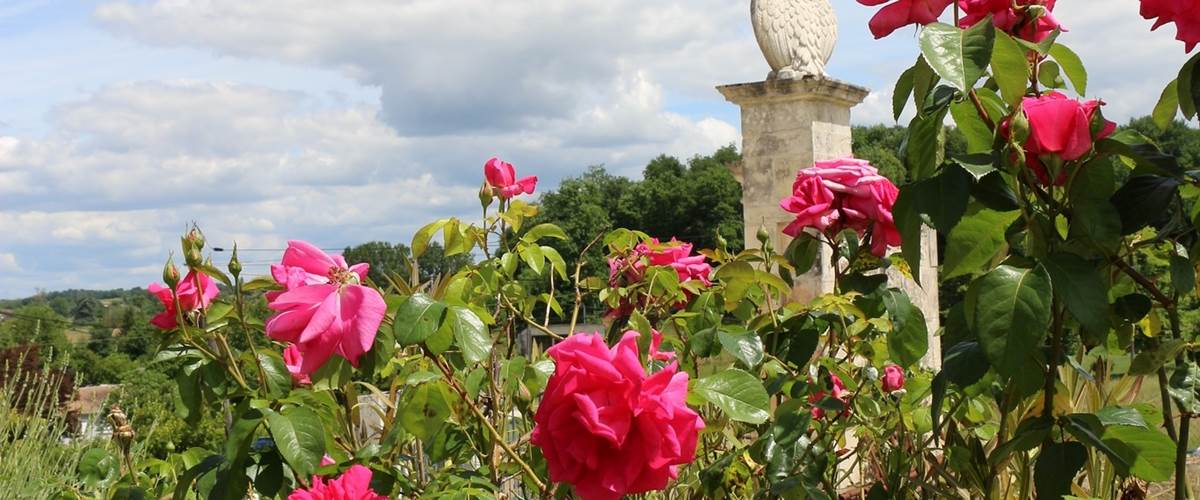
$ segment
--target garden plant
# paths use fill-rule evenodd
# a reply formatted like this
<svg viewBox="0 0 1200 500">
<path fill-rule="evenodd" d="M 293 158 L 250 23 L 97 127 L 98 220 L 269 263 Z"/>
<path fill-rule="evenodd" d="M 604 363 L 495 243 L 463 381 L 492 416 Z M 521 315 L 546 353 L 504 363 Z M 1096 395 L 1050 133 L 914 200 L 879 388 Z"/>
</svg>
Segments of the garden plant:
<svg viewBox="0 0 1200 500">
<path fill-rule="evenodd" d="M 222 446 L 179 450 L 168 460 L 136 461 L 127 455 L 139 429 L 117 434 L 104 471 L 91 456 L 83 496 L 203 498 L 623 498 L 1128 498 L 1145 493 L 1148 483 L 1170 483 L 1176 498 L 1187 498 L 1187 440 L 1200 409 L 1200 344 L 1180 324 L 1180 303 L 1197 293 L 1196 265 L 1200 260 L 1200 171 L 1169 156 L 1148 138 L 1105 120 L 1102 100 L 1088 98 L 1088 75 L 1078 55 L 1058 40 L 1070 21 L 1054 17 L 1055 0 L 858 0 L 880 8 L 869 27 L 878 38 L 914 24 L 921 55 L 895 84 L 894 112 L 915 109 L 901 152 L 907 178 L 894 184 L 864 160 L 837 157 L 797 166 L 792 196 L 780 201 L 780 211 L 794 215 L 786 248 L 772 246 L 772 228 L 760 229 L 753 249 L 701 248 L 631 230 L 599 228 L 583 249 L 606 248 L 610 272 L 592 276 L 547 243 L 567 235 L 553 224 L 534 224 L 536 177 L 519 178 L 513 166 L 495 157 L 484 164 L 479 220 L 441 219 L 422 227 L 411 239 L 411 272 L 368 279 L 369 267 L 293 240 L 266 277 L 244 276 L 235 251 L 227 270 L 213 266 L 202 231 L 194 228 L 181 238 L 182 269 L 170 260 L 152 293 L 161 300 L 159 358 L 184 363 L 174 396 L 185 420 L 213 410 L 226 418 Z M 961 293 L 943 296 L 940 370 L 922 367 L 930 348 L 925 316 L 889 276 L 910 276 L 920 265 L 923 226 L 938 230 L 944 242 L 940 279 L 963 282 Z M 1167 85 L 1152 116 L 1164 128 L 1178 115 L 1195 119 L 1200 96 L 1197 56 Z M 1184 0 L 1142 0 L 1139 13 L 1159 26 L 1173 22 L 1189 52 L 1200 39 L 1200 11 Z M 799 302 L 791 291 L 828 249 L 837 291 Z M 450 255 L 473 254 L 477 261 L 450 275 L 422 277 L 416 265 L 434 240 Z M 585 296 L 607 306 L 600 331 L 579 328 Z M 966 137 L 967 154 L 946 154 L 947 123 Z M 1141 270 L 1149 260 L 1169 261 L 1169 279 L 1152 279 Z M 1135 401 L 1145 382 L 1160 387 L 1157 405 Z M 254 315 L 254 301 L 266 301 L 268 315 Z"/>
</svg>

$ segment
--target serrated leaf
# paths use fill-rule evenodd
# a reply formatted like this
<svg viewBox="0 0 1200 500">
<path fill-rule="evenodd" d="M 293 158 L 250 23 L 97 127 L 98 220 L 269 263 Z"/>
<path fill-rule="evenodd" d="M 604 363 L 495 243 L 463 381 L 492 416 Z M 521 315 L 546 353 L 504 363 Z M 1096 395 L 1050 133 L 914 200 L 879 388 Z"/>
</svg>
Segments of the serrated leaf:
<svg viewBox="0 0 1200 500">
<path fill-rule="evenodd" d="M 985 19 L 970 28 L 962 29 L 942 23 L 927 24 L 922 30 L 919 37 L 921 52 L 928 64 L 941 78 L 961 92 L 966 93 L 983 75 L 991 60 L 993 42 L 996 31 L 990 19 Z"/>
<path fill-rule="evenodd" d="M 987 209 L 977 209 L 964 216 L 950 232 L 947 239 L 941 279 L 944 280 L 973 273 L 985 267 L 1006 244 L 1005 233 L 1008 226 L 1019 216 L 1019 212 L 999 212 Z"/>
<path fill-rule="evenodd" d="M 1073 51 L 1064 45 L 1056 43 L 1049 50 L 1049 54 L 1058 64 L 1071 82 L 1076 91 L 1080 95 L 1086 95 L 1088 80 L 1088 75 L 1086 69 L 1078 55 Z"/>
<path fill-rule="evenodd" d="M 972 330 L 976 333 L 989 361 L 999 374 L 1011 377 L 1033 364 L 1033 353 L 1045 338 L 1050 319 L 1050 308 L 1052 293 L 1050 278 L 1040 266 L 1032 269 L 1001 265 L 972 283 L 968 293 L 974 309 Z"/>
<path fill-rule="evenodd" d="M 460 306 L 451 306 L 447 315 L 447 320 L 450 324 L 453 332 L 455 341 L 461 350 L 466 361 L 470 363 L 477 363 L 487 358 L 492 348 L 492 341 L 482 320 L 472 311 L 468 308 Z"/>
<path fill-rule="evenodd" d="M 741 362 L 749 369 L 755 369 L 762 362 L 764 355 L 764 347 L 761 338 L 754 332 L 739 328 L 735 329 L 723 327 L 717 332 L 717 337 L 724 351 L 728 353 Z"/>
<path fill-rule="evenodd" d="M 305 477 L 310 476 L 320 465 L 320 461 L 325 452 L 325 436 L 321 418 L 312 410 L 303 406 L 294 406 L 281 413 L 265 409 L 268 426 L 277 449 L 293 470 Z"/>
<path fill-rule="evenodd" d="M 1054 288 L 1072 316 L 1087 330 L 1099 334 L 1105 333 L 1109 330 L 1108 313 L 1109 307 L 1106 283 L 1097 266 L 1074 254 L 1057 253 L 1042 260 L 1042 264 L 1050 276 Z"/>
<path fill-rule="evenodd" d="M 727 369 L 694 381 L 692 389 L 699 396 L 718 407 L 731 419 L 752 424 L 764 423 L 769 417 L 769 397 L 761 381 L 752 375 L 740 369 Z"/>
<path fill-rule="evenodd" d="M 413 345 L 424 341 L 434 334 L 440 327 L 446 311 L 446 305 L 422 293 L 418 293 L 411 296 L 398 310 L 393 323 L 393 329 L 396 341 L 401 345 Z"/>
<path fill-rule="evenodd" d="M 1029 85 L 1030 70 L 1026 52 L 1014 39 L 1005 32 L 997 30 L 991 59 L 992 75 L 998 86 L 1005 102 L 1014 107 L 1019 103 L 1024 96 Z"/>
</svg>

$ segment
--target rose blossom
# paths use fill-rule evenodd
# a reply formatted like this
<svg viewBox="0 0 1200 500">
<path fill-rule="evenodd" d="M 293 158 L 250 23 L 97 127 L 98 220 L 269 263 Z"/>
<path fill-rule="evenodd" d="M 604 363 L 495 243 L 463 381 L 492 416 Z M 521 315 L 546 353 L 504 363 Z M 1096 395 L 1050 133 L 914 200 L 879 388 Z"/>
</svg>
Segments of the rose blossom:
<svg viewBox="0 0 1200 500">
<path fill-rule="evenodd" d="M 303 355 L 298 346 L 293 343 L 283 350 L 282 356 L 286 367 L 295 383 L 303 385 L 307 385 L 311 384 L 311 380 L 308 375 L 300 371 L 303 363 Z"/>
<path fill-rule="evenodd" d="M 291 240 L 281 262 L 271 266 L 272 277 L 286 289 L 268 295 L 268 308 L 278 312 L 266 322 L 266 333 L 273 339 L 294 344 L 302 355 L 298 373 L 308 375 L 320 368 L 335 353 L 357 366 L 359 357 L 370 349 L 386 310 L 386 305 L 378 291 L 360 284 L 368 272 L 368 264 L 348 265 L 342 256 L 331 256 L 306 241 Z"/>
<path fill-rule="evenodd" d="M 1185 42 L 1185 51 L 1190 53 L 1200 41 L 1200 6 L 1194 0 L 1141 0 L 1140 13 L 1145 19 L 1156 19 L 1151 29 L 1155 30 L 1165 24 L 1176 23 L 1177 34 L 1176 39 Z"/>
<path fill-rule="evenodd" d="M 521 194 L 533 194 L 537 181 L 537 176 L 530 176 L 517 180 L 513 165 L 494 157 L 485 162 L 484 171 L 487 185 L 497 190 L 499 196 L 503 199 L 508 199 Z"/>
<path fill-rule="evenodd" d="M 289 494 L 288 500 L 387 500 L 387 497 L 378 494 L 370 489 L 370 482 L 373 474 L 370 469 L 361 465 L 353 465 L 337 478 L 328 481 L 319 476 L 313 476 L 311 486 L 306 489 L 296 489 Z"/>
<path fill-rule="evenodd" d="M 1051 13 L 1057 0 L 960 0 L 959 4 L 964 14 L 959 23 L 960 27 L 965 28 L 974 25 L 988 16 L 992 16 L 993 23 L 998 29 L 1031 42 L 1041 42 L 1055 30 L 1066 31 Z M 1033 20 L 1033 6 L 1041 6 L 1045 11 L 1038 17 Z"/>
<path fill-rule="evenodd" d="M 882 38 L 902 27 L 913 24 L 925 25 L 935 22 L 944 11 L 955 0 L 898 0 L 893 3 L 884 7 L 873 16 L 869 23 L 870 30 L 876 39 Z M 874 6 L 880 5 L 891 0 L 857 0 L 861 5 Z"/>
<path fill-rule="evenodd" d="M 176 290 L 179 305 L 185 314 L 202 309 L 206 309 L 219 294 L 219 290 L 213 278 L 192 269 L 177 285 Z M 170 288 L 157 283 L 153 283 L 148 286 L 148 292 L 155 296 L 163 305 L 165 310 L 152 318 L 150 324 L 164 330 L 169 330 L 178 327 L 176 315 L 175 302 Z M 199 281 L 201 292 L 197 293 L 196 281 Z"/>
<path fill-rule="evenodd" d="M 649 244 L 641 243 L 636 248 L 636 252 L 647 257 L 650 265 L 671 267 L 676 271 L 680 282 L 696 280 L 702 283 L 706 287 L 711 285 L 709 278 L 712 269 L 703 255 L 691 255 L 693 246 L 691 243 L 681 242 L 674 238 L 666 243 L 660 243 L 656 237 Z"/>
<path fill-rule="evenodd" d="M 840 412 L 837 416 L 842 416 L 848 413 L 848 403 L 850 394 L 846 389 L 843 382 L 837 375 L 830 373 L 829 375 L 832 388 L 832 397 L 842 402 L 847 408 Z M 823 419 L 826 415 L 826 411 L 815 404 L 831 394 L 825 390 L 820 390 L 809 397 L 809 403 L 814 405 L 811 409 L 811 416 L 815 419 Z"/>
<path fill-rule="evenodd" d="M 1024 145 L 1027 163 L 1043 184 L 1050 184 L 1049 174 L 1041 157 L 1052 156 L 1064 162 L 1080 159 L 1092 149 L 1095 140 L 1106 138 L 1115 131 L 1116 124 L 1106 120 L 1103 129 L 1093 138 L 1091 127 L 1093 117 L 1103 103 L 1097 100 L 1081 101 L 1069 98 L 1060 92 L 1050 92 L 1039 97 L 1026 97 L 1021 104 L 1029 123 L 1029 136 Z M 1067 178 L 1064 170 L 1055 180 L 1055 184 L 1063 184 Z M 1001 132 L 1007 136 L 1009 123 L 1005 122 Z"/>
<path fill-rule="evenodd" d="M 625 495 L 662 489 L 678 475 L 677 466 L 694 461 L 698 431 L 705 426 L 698 413 L 686 406 L 688 373 L 678 371 L 676 362 L 649 376 L 639 359 L 637 343 L 638 332 L 629 331 L 614 348 L 608 348 L 600 334 L 576 334 L 547 350 L 556 365 L 535 415 L 535 426 L 530 440 L 544 452 L 551 481 L 571 484 L 583 500 L 616 500 Z M 653 342 L 650 357 L 663 357 Z"/>
<path fill-rule="evenodd" d="M 852 229 L 862 237 L 868 229 L 872 231 L 871 251 L 874 255 L 884 256 L 888 246 L 895 247 L 900 245 L 900 235 L 893 218 L 892 208 L 899 190 L 864 159 L 845 158 L 829 161 L 817 161 L 813 167 L 799 171 L 793 186 L 793 194 L 779 202 L 782 209 L 797 216 L 785 229 L 784 233 L 797 238 L 805 228 L 812 228 L 832 238 L 843 230 Z"/>
<path fill-rule="evenodd" d="M 889 393 L 894 392 L 903 388 L 905 382 L 905 378 L 903 369 L 895 365 L 887 365 L 884 370 L 884 375 L 882 378 L 882 385 L 883 391 Z"/>
</svg>

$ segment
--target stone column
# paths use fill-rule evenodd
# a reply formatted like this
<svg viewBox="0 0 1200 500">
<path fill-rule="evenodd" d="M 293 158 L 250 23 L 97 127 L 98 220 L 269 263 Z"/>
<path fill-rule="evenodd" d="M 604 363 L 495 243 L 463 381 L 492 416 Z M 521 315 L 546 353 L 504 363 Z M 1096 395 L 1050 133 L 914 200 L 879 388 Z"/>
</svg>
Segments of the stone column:
<svg viewBox="0 0 1200 500">
<path fill-rule="evenodd" d="M 825 77 L 809 77 L 798 79 L 772 79 L 765 81 L 721 86 L 717 88 L 725 98 L 741 107 L 742 141 L 742 163 L 732 171 L 742 186 L 746 244 L 750 249 L 759 246 L 756 236 L 759 226 L 770 229 L 773 247 L 782 251 L 792 239 L 781 232 L 793 217 L 779 207 L 780 200 L 790 195 L 797 170 L 814 165 L 814 161 L 835 159 L 852 155 L 850 110 L 868 95 L 867 89 Z M 906 290 L 925 314 L 930 332 L 930 350 L 924 362 L 928 367 L 941 367 L 940 351 L 935 333 L 939 322 L 936 271 L 937 255 L 935 234 L 928 232 L 923 235 L 923 255 L 920 279 L 930 287 L 931 293 L 926 293 L 914 283 L 895 273 L 890 280 Z M 819 262 L 808 274 L 797 278 L 792 299 L 804 302 L 834 290 L 830 249 L 822 247 Z"/>
</svg>

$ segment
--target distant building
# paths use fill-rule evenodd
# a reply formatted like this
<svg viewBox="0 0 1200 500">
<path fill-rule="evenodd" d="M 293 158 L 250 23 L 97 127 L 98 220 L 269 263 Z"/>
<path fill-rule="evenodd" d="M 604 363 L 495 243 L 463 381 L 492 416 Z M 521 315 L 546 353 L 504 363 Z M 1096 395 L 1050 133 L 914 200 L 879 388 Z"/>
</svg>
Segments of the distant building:
<svg viewBox="0 0 1200 500">
<path fill-rule="evenodd" d="M 531 356 L 533 344 L 537 344 L 541 353 L 553 344 L 553 338 L 540 329 L 529 327 L 519 332 L 517 340 L 517 347 L 520 354 L 527 357 Z M 599 332 L 604 333 L 606 329 L 605 325 L 590 323 L 580 323 L 575 326 L 575 333 L 583 332 L 590 333 Z M 551 324 L 547 329 L 562 337 L 570 335 L 570 324 Z"/>
<path fill-rule="evenodd" d="M 113 433 L 106 417 L 107 408 L 105 403 L 113 393 L 119 390 L 122 386 L 115 384 L 105 384 L 77 388 L 72 398 L 66 405 L 67 414 L 71 432 L 74 438 L 85 441 L 100 438 L 109 438 Z"/>
</svg>

